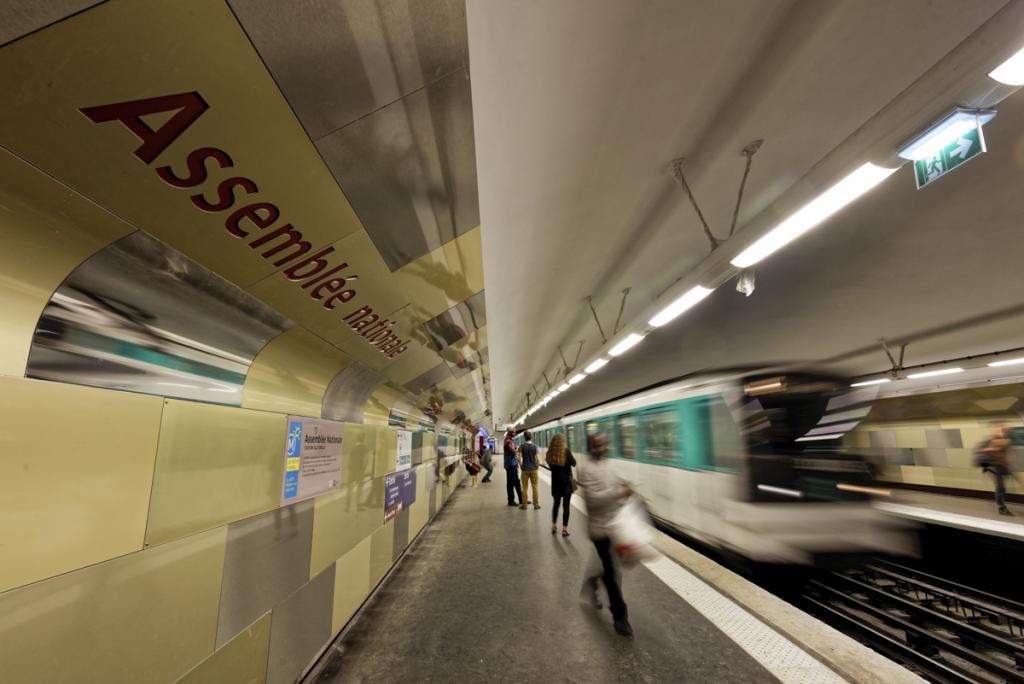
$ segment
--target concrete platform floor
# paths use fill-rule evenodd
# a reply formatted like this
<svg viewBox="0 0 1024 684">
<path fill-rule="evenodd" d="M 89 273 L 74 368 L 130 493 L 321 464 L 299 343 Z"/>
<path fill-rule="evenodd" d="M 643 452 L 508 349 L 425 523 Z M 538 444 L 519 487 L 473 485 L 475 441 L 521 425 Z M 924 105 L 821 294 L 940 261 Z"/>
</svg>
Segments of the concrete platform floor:
<svg viewBox="0 0 1024 684">
<path fill-rule="evenodd" d="M 644 566 L 624 571 L 623 586 L 636 636 L 631 641 L 614 633 L 608 608 L 598 611 L 578 600 L 582 577 L 593 547 L 587 536 L 584 515 L 573 507 L 569 538 L 550 534 L 551 500 L 548 484 L 541 483 L 541 510 L 506 507 L 504 473 L 497 470 L 492 484 L 462 487 L 428 528 L 306 680 L 315 683 L 384 682 L 774 682 L 778 680 Z"/>
</svg>

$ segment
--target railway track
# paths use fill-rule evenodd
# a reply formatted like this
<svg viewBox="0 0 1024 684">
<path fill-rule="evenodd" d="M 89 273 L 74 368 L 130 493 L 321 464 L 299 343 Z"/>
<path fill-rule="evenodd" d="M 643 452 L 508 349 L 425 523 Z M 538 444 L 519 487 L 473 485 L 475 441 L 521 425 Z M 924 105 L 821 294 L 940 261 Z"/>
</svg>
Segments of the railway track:
<svg viewBox="0 0 1024 684">
<path fill-rule="evenodd" d="M 876 561 L 864 567 L 820 576 L 807 582 L 802 598 L 808 609 L 840 629 L 858 638 L 889 657 L 903 663 L 929 680 L 937 682 L 1024 682 L 1024 605 L 1001 597 L 907 567 L 884 561 Z"/>
</svg>

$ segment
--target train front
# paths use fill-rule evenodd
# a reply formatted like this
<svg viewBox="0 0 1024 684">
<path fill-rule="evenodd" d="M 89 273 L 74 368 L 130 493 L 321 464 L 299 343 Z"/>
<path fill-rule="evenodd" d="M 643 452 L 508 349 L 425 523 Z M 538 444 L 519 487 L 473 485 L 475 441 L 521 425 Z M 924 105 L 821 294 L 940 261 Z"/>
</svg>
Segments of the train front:
<svg viewBox="0 0 1024 684">
<path fill-rule="evenodd" d="M 731 510 L 736 537 L 729 542 L 750 558 L 763 561 L 807 563 L 823 566 L 841 565 L 876 554 L 911 555 L 917 552 L 916 534 L 912 528 L 883 514 L 873 505 L 873 500 L 886 498 L 891 493 L 876 481 L 868 459 L 845 448 L 842 437 L 869 413 L 872 405 L 850 391 L 847 383 L 836 378 L 807 373 L 749 375 L 743 379 L 738 421 L 747 449 L 747 466 L 737 505 Z"/>
</svg>

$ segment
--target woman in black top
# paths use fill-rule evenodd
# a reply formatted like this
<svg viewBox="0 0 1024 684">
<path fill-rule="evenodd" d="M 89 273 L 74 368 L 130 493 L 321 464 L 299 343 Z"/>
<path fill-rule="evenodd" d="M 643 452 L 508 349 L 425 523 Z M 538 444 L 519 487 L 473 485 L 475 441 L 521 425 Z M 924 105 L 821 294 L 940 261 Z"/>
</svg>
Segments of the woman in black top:
<svg viewBox="0 0 1024 684">
<path fill-rule="evenodd" d="M 570 535 L 567 528 L 570 512 L 570 501 L 573 491 L 572 472 L 571 468 L 576 466 L 576 461 L 571 452 L 566 445 L 564 436 L 560 433 L 556 433 L 549 444 L 546 455 L 546 461 L 551 471 L 551 488 L 554 501 L 552 511 L 552 535 L 557 531 L 557 518 L 560 502 L 563 506 L 562 519 L 562 536 L 566 537 Z"/>
</svg>

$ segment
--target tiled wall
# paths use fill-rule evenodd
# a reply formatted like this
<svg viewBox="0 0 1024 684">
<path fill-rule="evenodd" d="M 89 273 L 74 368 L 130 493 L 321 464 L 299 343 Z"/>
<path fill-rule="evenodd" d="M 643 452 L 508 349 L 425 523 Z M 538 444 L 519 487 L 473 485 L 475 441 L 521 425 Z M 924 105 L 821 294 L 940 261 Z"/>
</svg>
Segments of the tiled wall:
<svg viewBox="0 0 1024 684">
<path fill-rule="evenodd" d="M 882 481 L 915 485 L 984 491 L 992 491 L 992 479 L 973 463 L 973 451 L 979 444 L 992 434 L 992 422 L 967 419 L 954 419 L 931 422 L 905 422 L 867 423 L 850 432 L 844 441 L 850 448 L 867 455 L 880 467 L 879 477 Z M 1012 470 L 1019 471 L 1024 465 L 1024 455 L 1019 447 L 1013 447 L 1010 455 Z M 1006 481 L 1008 493 L 1024 493 L 1020 486 L 1011 478 Z M 1006 420 L 1006 424 L 1017 427 L 1017 421 Z"/>
<path fill-rule="evenodd" d="M 286 426 L 285 413 L 220 406 L 12 377 L 0 377 L 0 450 L 5 456 L 0 482 L 0 682 L 217 682 L 293 682 L 337 633 L 458 484 L 465 470 L 456 467 L 446 482 L 442 463 L 438 480 L 436 436 L 425 433 L 416 456 L 417 496 L 415 504 L 384 524 L 384 475 L 394 469 L 396 430 L 378 425 L 345 424 L 340 490 L 278 509 Z"/>
</svg>

